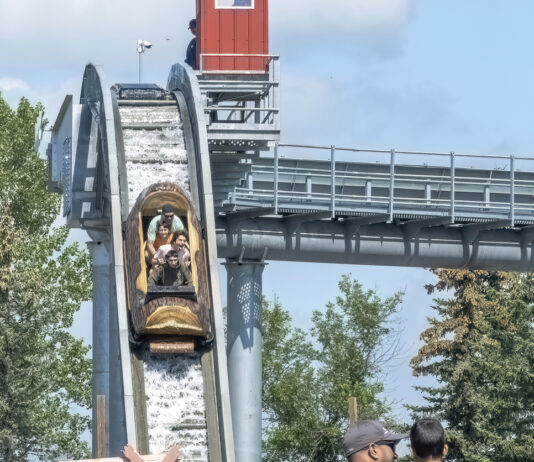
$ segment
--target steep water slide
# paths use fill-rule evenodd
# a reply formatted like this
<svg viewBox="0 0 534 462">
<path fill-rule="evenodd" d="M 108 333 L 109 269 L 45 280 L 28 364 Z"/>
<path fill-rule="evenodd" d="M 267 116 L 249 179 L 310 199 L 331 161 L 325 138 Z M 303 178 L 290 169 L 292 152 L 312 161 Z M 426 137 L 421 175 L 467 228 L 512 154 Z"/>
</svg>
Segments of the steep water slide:
<svg viewBox="0 0 534 462">
<path fill-rule="evenodd" d="M 193 72 L 179 65 L 174 66 L 169 81 L 170 92 L 155 85 L 108 85 L 101 67 L 90 64 L 85 69 L 79 107 L 71 110 L 72 138 L 59 136 L 70 109 L 63 107 L 56 125 L 56 150 L 69 148 L 69 143 L 77 148 L 65 164 L 60 188 L 65 194 L 65 210 L 70 226 L 85 228 L 93 240 L 95 296 L 94 303 L 94 368 L 95 394 L 105 394 L 108 404 L 109 456 L 116 456 L 127 441 L 141 453 L 158 453 L 178 442 L 184 449 L 185 461 L 233 461 L 234 456 L 227 374 L 224 331 L 219 289 L 209 154 L 200 92 Z M 205 243 L 207 284 L 210 298 L 209 333 L 215 340 L 187 353 L 172 352 L 153 354 L 144 343 L 133 338 L 127 297 L 126 224 L 132 208 L 140 195 L 150 187 L 158 189 L 157 184 L 174 184 L 188 193 Z"/>
</svg>

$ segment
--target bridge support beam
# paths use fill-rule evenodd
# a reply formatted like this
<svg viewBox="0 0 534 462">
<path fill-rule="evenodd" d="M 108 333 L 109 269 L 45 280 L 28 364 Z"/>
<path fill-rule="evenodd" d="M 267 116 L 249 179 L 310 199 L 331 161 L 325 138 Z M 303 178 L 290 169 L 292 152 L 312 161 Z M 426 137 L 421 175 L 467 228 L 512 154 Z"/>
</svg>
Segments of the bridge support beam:
<svg viewBox="0 0 534 462">
<path fill-rule="evenodd" d="M 219 258 L 261 259 L 267 248 L 269 260 L 305 262 L 440 268 L 461 268 L 491 270 L 532 272 L 534 267 L 534 244 L 530 232 L 513 229 L 495 229 L 507 225 L 503 222 L 492 222 L 479 225 L 426 227 L 424 222 L 419 223 L 420 229 L 409 229 L 416 224 L 409 225 L 383 224 L 363 225 L 350 221 L 346 224 L 342 222 L 321 220 L 301 223 L 298 229 L 289 228 L 284 219 L 265 217 L 241 220 L 229 227 L 224 219 L 217 219 L 217 245 Z"/>
<path fill-rule="evenodd" d="M 228 279 L 227 288 L 227 306 L 228 311 L 227 336 L 228 372 L 236 462 L 261 462 L 262 434 L 262 337 L 261 329 L 262 311 L 262 274 L 265 264 L 261 261 L 228 261 L 226 265 Z"/>
<path fill-rule="evenodd" d="M 108 249 L 110 241 L 96 240 L 87 243 L 93 259 L 93 272 L 92 276 L 93 288 L 93 310 L 92 343 L 93 370 L 92 399 L 93 404 L 92 415 L 92 449 L 93 457 L 97 457 L 97 408 L 96 404 L 98 395 L 104 395 L 106 399 L 106 413 L 109 421 L 109 333 L 110 295 L 110 267 L 111 263 Z M 106 429 L 106 434 L 109 434 L 109 429 Z M 110 445 L 108 440 L 106 446 Z"/>
</svg>

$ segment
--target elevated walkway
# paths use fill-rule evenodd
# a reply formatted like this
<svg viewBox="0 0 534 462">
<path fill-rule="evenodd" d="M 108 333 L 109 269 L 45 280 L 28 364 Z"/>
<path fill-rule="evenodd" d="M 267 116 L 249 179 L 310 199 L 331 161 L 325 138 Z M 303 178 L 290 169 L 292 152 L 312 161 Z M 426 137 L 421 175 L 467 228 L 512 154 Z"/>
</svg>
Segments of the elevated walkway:
<svg viewBox="0 0 534 462">
<path fill-rule="evenodd" d="M 216 210 L 221 214 L 271 206 L 275 215 L 326 212 L 325 218 L 345 218 L 380 215 L 385 222 L 443 217 L 443 224 L 492 223 L 498 221 L 510 227 L 534 224 L 534 171 L 524 171 L 515 166 L 521 162 L 523 167 L 534 169 L 534 159 L 506 156 L 482 156 L 478 155 L 336 149 L 327 147 L 329 160 L 314 160 L 288 157 L 297 149 L 322 149 L 317 147 L 293 146 L 279 144 L 274 155 L 235 159 L 212 158 Z M 362 162 L 335 159 L 336 154 L 354 152 L 353 159 L 362 158 Z M 501 164 L 500 168 L 467 168 L 467 164 L 491 166 Z"/>
<path fill-rule="evenodd" d="M 231 259 L 260 259 L 357 264 L 441 267 L 460 267 L 530 271 L 534 268 L 532 245 L 534 234 L 534 159 L 510 156 L 486 156 L 465 154 L 354 149 L 314 146 L 277 144 L 273 152 L 246 156 L 211 156 L 212 178 L 217 225 L 219 256 Z"/>
</svg>

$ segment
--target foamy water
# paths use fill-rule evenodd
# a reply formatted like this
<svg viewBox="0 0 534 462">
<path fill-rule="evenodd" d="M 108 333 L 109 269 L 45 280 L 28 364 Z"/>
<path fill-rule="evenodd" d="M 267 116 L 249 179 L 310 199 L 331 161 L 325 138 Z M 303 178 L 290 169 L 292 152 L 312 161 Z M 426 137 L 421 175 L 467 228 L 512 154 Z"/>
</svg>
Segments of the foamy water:
<svg viewBox="0 0 534 462">
<path fill-rule="evenodd" d="M 146 356 L 144 364 L 145 386 L 150 454 L 163 453 L 176 443 L 182 447 L 184 462 L 208 462 L 207 436 L 201 360 L 199 356 L 176 355 Z M 123 130 L 129 201 L 130 208 L 134 205 L 140 192 L 151 184 L 164 181 L 173 181 L 189 192 L 189 183 L 186 151 L 181 118 L 175 107 L 140 108 L 123 105 L 120 109 L 122 124 L 162 124 L 167 127 L 160 130 Z"/>
<path fill-rule="evenodd" d="M 145 380 L 145 387 L 147 399 L 147 413 L 150 453 L 157 454 L 165 451 L 174 444 L 178 444 L 183 448 L 183 461 L 208 461 L 207 438 L 201 359 L 197 356 L 165 355 L 165 356 L 148 356 L 144 364 Z"/>
</svg>

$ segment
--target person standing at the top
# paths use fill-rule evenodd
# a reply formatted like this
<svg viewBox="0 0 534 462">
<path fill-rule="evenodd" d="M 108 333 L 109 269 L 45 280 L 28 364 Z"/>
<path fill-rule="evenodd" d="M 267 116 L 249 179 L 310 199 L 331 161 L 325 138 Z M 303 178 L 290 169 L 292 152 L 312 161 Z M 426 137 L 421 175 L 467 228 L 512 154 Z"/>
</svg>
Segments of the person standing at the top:
<svg viewBox="0 0 534 462">
<path fill-rule="evenodd" d="M 186 57 L 185 62 L 189 65 L 194 69 L 197 69 L 197 23 L 196 19 L 191 19 L 189 23 L 189 29 L 194 36 L 194 37 L 190 42 L 187 48 Z"/>
</svg>

